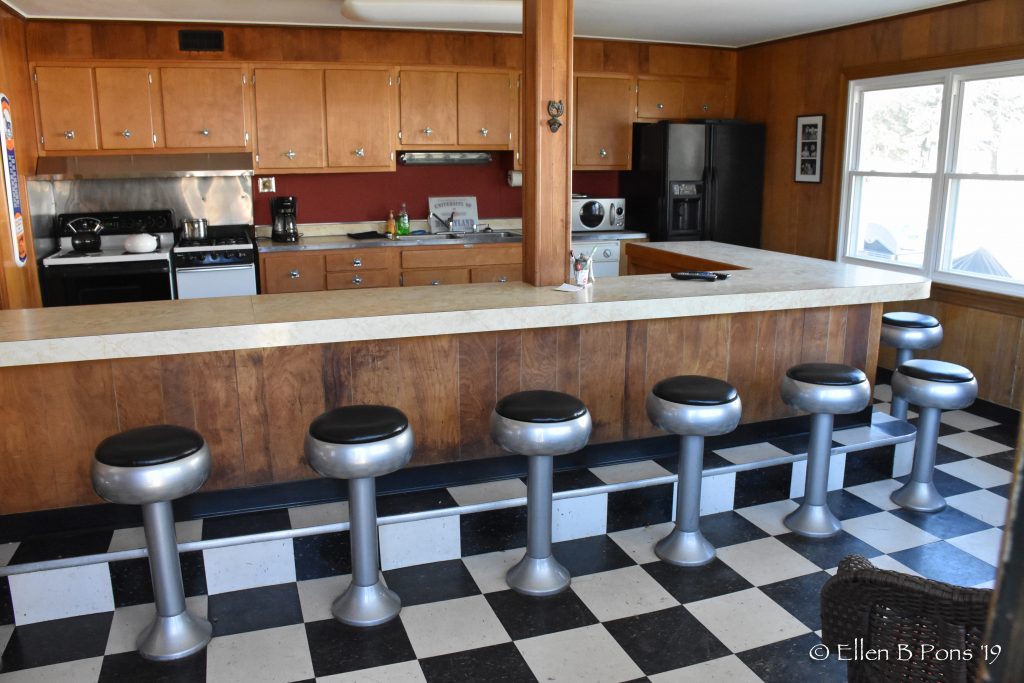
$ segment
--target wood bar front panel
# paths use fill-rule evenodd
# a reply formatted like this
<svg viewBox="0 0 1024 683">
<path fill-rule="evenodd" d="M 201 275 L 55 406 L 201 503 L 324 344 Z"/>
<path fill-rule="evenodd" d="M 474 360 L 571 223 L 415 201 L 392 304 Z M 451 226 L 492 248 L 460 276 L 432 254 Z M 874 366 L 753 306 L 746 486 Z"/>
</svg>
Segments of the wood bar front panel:
<svg viewBox="0 0 1024 683">
<path fill-rule="evenodd" d="M 551 389 L 579 395 L 588 406 L 595 423 L 591 443 L 607 443 L 659 435 L 645 415 L 644 398 L 657 381 L 676 374 L 704 374 L 727 379 L 739 389 L 744 405 L 744 423 L 795 415 L 778 397 L 778 380 L 790 365 L 806 361 L 847 361 L 874 375 L 881 304 L 597 324 L 498 332 L 328 344 L 7 368 L 0 369 L 0 408 L 9 426 L 0 440 L 0 458 L 8 474 L 0 480 L 0 515 L 101 502 L 92 491 L 89 476 L 92 454 L 100 440 L 120 430 L 162 422 L 192 427 L 204 435 L 214 455 L 214 468 L 205 489 L 223 489 L 315 478 L 303 455 L 304 436 L 311 420 L 328 408 L 361 403 L 393 404 L 409 415 L 417 446 L 410 467 L 503 455 L 490 439 L 488 421 L 495 402 L 507 393 L 530 389 Z"/>
</svg>

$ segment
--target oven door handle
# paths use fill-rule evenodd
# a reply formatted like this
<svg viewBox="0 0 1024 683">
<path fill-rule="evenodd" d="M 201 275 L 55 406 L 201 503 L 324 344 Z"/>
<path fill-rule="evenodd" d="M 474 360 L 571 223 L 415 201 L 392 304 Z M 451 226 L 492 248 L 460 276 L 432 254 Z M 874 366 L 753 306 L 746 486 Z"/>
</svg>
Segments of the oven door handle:
<svg viewBox="0 0 1024 683">
<path fill-rule="evenodd" d="M 244 265 L 218 265 L 180 268 L 176 268 L 177 273 L 194 272 L 201 272 L 219 270 L 234 270 L 253 269 L 255 264 L 246 264 Z"/>
</svg>

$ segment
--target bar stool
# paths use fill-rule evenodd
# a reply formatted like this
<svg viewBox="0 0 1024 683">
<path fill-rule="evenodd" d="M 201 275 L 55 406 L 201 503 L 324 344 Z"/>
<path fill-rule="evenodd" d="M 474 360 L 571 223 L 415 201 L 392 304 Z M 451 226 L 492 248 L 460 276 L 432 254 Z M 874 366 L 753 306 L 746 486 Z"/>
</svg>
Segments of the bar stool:
<svg viewBox="0 0 1024 683">
<path fill-rule="evenodd" d="M 943 338 L 943 328 L 937 319 L 928 315 L 912 312 L 891 312 L 883 315 L 880 339 L 882 343 L 896 349 L 896 369 L 913 358 L 913 351 L 932 349 L 939 345 Z M 907 416 L 907 401 L 894 395 L 890 407 L 890 415 L 895 418 L 905 420 Z"/>
<path fill-rule="evenodd" d="M 699 527 L 704 441 L 705 437 L 728 433 L 737 427 L 741 414 L 741 402 L 735 387 L 721 380 L 702 376 L 689 375 L 672 377 L 658 382 L 649 394 L 646 401 L 647 414 L 652 422 L 661 429 L 680 436 L 675 528 L 655 545 L 655 554 L 664 561 L 677 566 L 699 566 L 712 562 L 716 550 L 703 536 Z"/>
<path fill-rule="evenodd" d="M 933 484 L 933 476 L 940 419 L 942 410 L 962 409 L 972 404 L 977 396 L 977 382 L 971 371 L 958 365 L 937 360 L 915 359 L 901 364 L 893 374 L 892 385 L 894 394 L 920 408 L 912 469 L 909 481 L 891 494 L 891 500 L 902 507 L 919 512 L 935 512 L 945 508 L 946 502 Z"/>
<path fill-rule="evenodd" d="M 842 526 L 828 506 L 827 496 L 834 415 L 854 413 L 864 409 L 870 400 L 870 384 L 862 371 L 854 367 L 831 363 L 806 363 L 791 367 L 781 381 L 780 388 L 783 401 L 793 407 L 811 413 L 811 425 L 808 452 L 804 499 L 799 508 L 785 517 L 784 522 L 787 527 L 799 535 L 815 538 L 825 538 L 837 534 Z"/>
<path fill-rule="evenodd" d="M 348 479 L 352 581 L 343 594 L 333 603 L 332 614 L 340 622 L 355 626 L 373 626 L 385 623 L 397 616 L 401 608 L 400 597 L 384 585 L 381 575 L 379 559 L 375 478 L 395 471 L 405 466 L 411 458 L 414 443 L 413 432 L 404 413 L 396 408 L 382 405 L 357 405 L 334 409 L 319 416 L 310 425 L 305 442 L 306 458 L 314 470 L 327 478 Z"/>
<path fill-rule="evenodd" d="M 499 400 L 491 416 L 490 429 L 492 438 L 499 446 L 513 453 L 529 456 L 527 487 L 527 549 L 523 558 L 507 572 L 506 581 L 510 588 L 527 596 L 544 596 L 557 594 L 569 586 L 570 574 L 552 555 L 553 456 L 576 452 L 586 445 L 592 429 L 591 417 L 582 401 L 573 396 L 553 391 L 535 390 L 513 393 Z"/>
<path fill-rule="evenodd" d="M 208 478 L 211 466 L 210 451 L 202 436 L 190 429 L 171 425 L 157 425 L 128 430 L 107 438 L 97 446 L 91 472 L 92 483 L 97 495 L 115 504 L 141 505 L 157 617 L 140 634 L 137 641 L 138 652 L 143 658 L 160 661 L 183 658 L 202 650 L 210 642 L 212 630 L 211 622 L 187 612 L 171 501 L 197 491 Z"/>
</svg>

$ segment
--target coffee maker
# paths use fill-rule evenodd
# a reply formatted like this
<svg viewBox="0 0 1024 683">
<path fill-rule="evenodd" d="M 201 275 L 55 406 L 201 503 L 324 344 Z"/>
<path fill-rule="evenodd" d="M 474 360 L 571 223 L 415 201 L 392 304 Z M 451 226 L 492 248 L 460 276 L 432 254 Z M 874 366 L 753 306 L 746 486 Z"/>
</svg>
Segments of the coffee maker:
<svg viewBox="0 0 1024 683">
<path fill-rule="evenodd" d="M 296 221 L 296 198 L 292 196 L 279 196 L 271 199 L 272 225 L 272 241 L 279 242 L 297 242 L 299 238 Z"/>
</svg>

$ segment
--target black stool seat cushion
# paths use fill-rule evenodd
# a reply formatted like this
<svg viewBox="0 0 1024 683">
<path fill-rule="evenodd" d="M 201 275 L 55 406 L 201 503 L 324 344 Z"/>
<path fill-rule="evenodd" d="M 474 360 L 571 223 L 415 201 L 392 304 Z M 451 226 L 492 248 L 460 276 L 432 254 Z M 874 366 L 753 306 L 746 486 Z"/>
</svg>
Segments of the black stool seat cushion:
<svg viewBox="0 0 1024 683">
<path fill-rule="evenodd" d="M 653 387 L 652 392 L 659 398 L 672 403 L 687 405 L 704 406 L 721 405 L 735 401 L 738 395 L 737 391 L 731 384 L 716 378 L 694 375 L 672 377 L 662 380 Z"/>
<path fill-rule="evenodd" d="M 336 444 L 360 444 L 384 440 L 402 434 L 409 426 L 408 418 L 402 411 L 391 406 L 377 405 L 354 405 L 334 409 L 317 417 L 309 426 L 309 435 L 320 441 Z"/>
<path fill-rule="evenodd" d="M 804 363 L 791 367 L 787 372 L 787 376 L 794 380 L 806 383 L 828 386 L 851 386 L 866 381 L 866 376 L 861 370 L 847 365 L 831 363 Z"/>
<path fill-rule="evenodd" d="M 128 430 L 104 439 L 98 446 L 95 453 L 96 461 L 106 465 L 120 467 L 144 467 L 164 464 L 185 458 L 199 451 L 204 445 L 204 438 L 192 429 L 171 425 L 155 425 Z"/>
<path fill-rule="evenodd" d="M 968 369 L 952 363 L 927 359 L 914 359 L 904 363 L 899 367 L 898 372 L 915 379 L 945 383 L 963 383 L 972 381 L 974 377 L 973 373 Z"/>
<path fill-rule="evenodd" d="M 514 393 L 504 397 L 496 404 L 495 411 L 501 416 L 514 421 L 533 423 L 551 423 L 564 422 L 580 418 L 587 413 L 586 405 L 576 397 L 560 392 L 541 390 L 533 390 Z"/>
<path fill-rule="evenodd" d="M 940 323 L 935 317 L 923 314 L 912 312 L 891 312 L 883 315 L 883 324 L 888 325 L 907 328 L 931 328 L 938 327 Z"/>
</svg>

